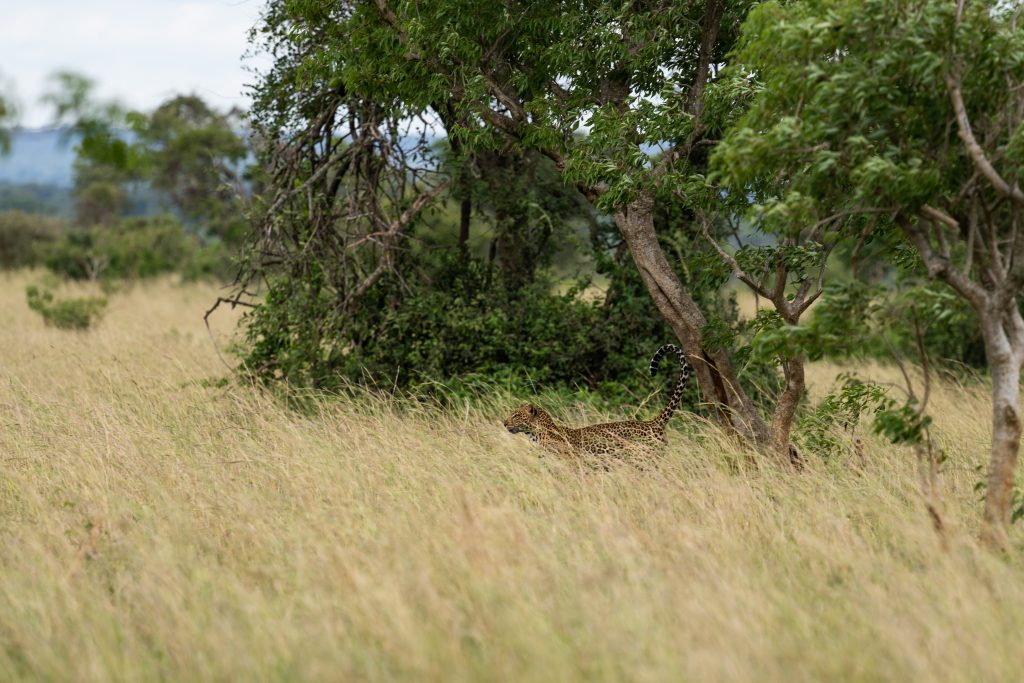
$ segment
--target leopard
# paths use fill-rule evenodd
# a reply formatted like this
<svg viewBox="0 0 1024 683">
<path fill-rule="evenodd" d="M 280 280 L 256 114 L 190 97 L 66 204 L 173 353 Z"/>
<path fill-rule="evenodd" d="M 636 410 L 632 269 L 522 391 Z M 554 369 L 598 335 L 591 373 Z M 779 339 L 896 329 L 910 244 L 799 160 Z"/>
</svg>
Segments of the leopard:
<svg viewBox="0 0 1024 683">
<path fill-rule="evenodd" d="M 667 353 L 674 353 L 678 360 L 680 373 L 669 401 L 657 417 L 650 421 L 632 420 L 597 424 L 574 428 L 558 424 L 546 410 L 532 403 L 528 403 L 517 408 L 504 422 L 504 427 L 512 434 L 525 434 L 532 441 L 548 450 L 567 456 L 617 456 L 628 450 L 639 449 L 647 451 L 655 450 L 666 443 L 666 426 L 677 410 L 691 375 L 691 366 L 682 350 L 674 345 L 667 344 L 660 347 L 652 358 L 649 368 L 652 377 L 656 374 L 660 362 Z"/>
</svg>

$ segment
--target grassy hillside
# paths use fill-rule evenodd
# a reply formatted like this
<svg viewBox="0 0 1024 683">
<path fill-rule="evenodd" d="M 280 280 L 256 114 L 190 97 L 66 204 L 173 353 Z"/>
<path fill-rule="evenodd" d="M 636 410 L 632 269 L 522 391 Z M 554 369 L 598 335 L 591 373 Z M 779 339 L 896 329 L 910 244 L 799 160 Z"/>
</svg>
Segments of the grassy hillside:
<svg viewBox="0 0 1024 683">
<path fill-rule="evenodd" d="M 613 681 L 1018 680 L 1024 661 L 1024 570 L 1019 553 L 1000 559 L 980 550 L 973 537 L 980 506 L 972 489 L 987 446 L 987 398 L 977 390 L 942 385 L 934 398 L 938 433 L 950 456 L 944 476 L 944 503 L 953 528 L 951 550 L 943 554 L 919 502 L 910 454 L 867 437 L 863 457 L 850 453 L 796 475 L 761 467 L 699 423 L 674 435 L 657 468 L 582 472 L 501 429 L 502 397 L 483 410 L 400 412 L 385 401 L 323 402 L 317 415 L 297 416 L 251 387 L 212 388 L 207 381 L 226 375 L 202 326 L 201 313 L 215 295 L 213 288 L 157 283 L 116 294 L 100 328 L 82 334 L 49 329 L 25 305 L 24 288 L 34 275 L 0 276 L 0 680 L 390 680 Z M 838 368 L 820 364 L 811 373 L 816 396 L 825 391 Z M 560 413 L 575 421 L 588 418 L 579 408 L 563 406 Z M 217 319 L 222 340 L 234 322 L 226 312 Z"/>
</svg>

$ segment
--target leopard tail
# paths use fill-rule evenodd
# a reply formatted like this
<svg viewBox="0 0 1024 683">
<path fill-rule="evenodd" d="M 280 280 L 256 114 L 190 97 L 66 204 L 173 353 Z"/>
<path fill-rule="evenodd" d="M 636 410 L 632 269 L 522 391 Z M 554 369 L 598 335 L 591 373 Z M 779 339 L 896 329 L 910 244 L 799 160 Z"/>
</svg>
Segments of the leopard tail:
<svg viewBox="0 0 1024 683">
<path fill-rule="evenodd" d="M 685 355 L 681 349 L 671 344 L 666 344 L 659 348 L 653 357 L 650 364 L 650 374 L 654 376 L 661 360 L 667 353 L 674 352 L 679 362 L 680 374 L 669 402 L 655 421 L 663 430 L 679 406 L 682 395 L 688 383 L 691 373 L 691 366 L 686 359 Z"/>
</svg>

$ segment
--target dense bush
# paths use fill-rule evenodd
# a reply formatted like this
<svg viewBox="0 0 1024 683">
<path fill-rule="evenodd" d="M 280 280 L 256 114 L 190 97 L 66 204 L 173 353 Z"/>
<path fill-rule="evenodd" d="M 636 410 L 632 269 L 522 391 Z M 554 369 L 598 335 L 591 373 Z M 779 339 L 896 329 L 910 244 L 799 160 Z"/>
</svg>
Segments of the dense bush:
<svg viewBox="0 0 1024 683">
<path fill-rule="evenodd" d="M 500 270 L 483 260 L 449 253 L 429 260 L 431 267 L 414 280 L 382 280 L 352 312 L 338 312 L 337 299 L 317 272 L 305 280 L 272 278 L 266 297 L 247 317 L 248 343 L 243 346 L 243 359 L 250 372 L 264 380 L 284 380 L 291 386 L 337 390 L 352 383 L 425 392 L 438 397 L 474 395 L 477 386 L 493 392 L 495 383 L 520 396 L 548 392 L 577 394 L 602 407 L 634 405 L 653 392 L 670 387 L 677 377 L 675 368 L 666 363 L 661 376 L 653 380 L 646 372 L 651 355 L 662 344 L 676 341 L 673 332 L 658 313 L 635 268 L 612 258 L 599 258 L 600 288 L 585 280 L 557 284 L 548 273 L 540 273 L 532 282 L 511 291 L 503 281 Z M 747 360 L 744 379 L 756 396 L 767 397 L 778 391 L 778 373 L 772 365 L 747 358 L 742 336 L 723 335 L 720 343 L 734 345 Z M 712 323 L 726 329 L 735 324 L 738 314 L 733 301 L 720 301 Z M 682 400 L 691 409 L 697 409 L 700 393 L 693 382 Z M 709 276 L 709 269 L 694 268 L 694 291 L 705 291 L 696 278 Z"/>
<path fill-rule="evenodd" d="M 36 265 L 39 261 L 42 250 L 58 239 L 62 230 L 62 222 L 51 217 L 15 210 L 0 213 L 0 268 L 8 269 Z"/>
<path fill-rule="evenodd" d="M 272 281 L 264 302 L 249 315 L 245 361 L 249 368 L 264 379 L 285 379 L 292 385 L 336 389 L 352 382 L 379 386 L 462 392 L 482 377 L 492 389 L 496 381 L 513 390 L 536 391 L 539 387 L 564 390 L 593 389 L 606 398 L 622 398 L 623 393 L 645 394 L 660 386 L 646 376 L 647 361 L 657 346 L 673 339 L 660 317 L 644 314 L 624 317 L 617 312 L 650 300 L 623 295 L 613 311 L 591 292 L 584 294 L 585 282 L 578 282 L 564 293 L 557 293 L 551 280 L 543 276 L 511 294 L 498 273 L 481 260 L 455 257 L 441 259 L 427 278 L 399 299 L 397 282 L 382 282 L 351 316 L 340 317 L 333 308 L 336 301 L 316 287 L 293 288 L 286 279 Z"/>
<path fill-rule="evenodd" d="M 70 279 L 83 280 L 134 278 L 145 278 L 174 271 L 193 277 L 225 275 L 228 265 L 228 257 L 220 245 L 203 245 L 199 238 L 171 216 L 162 216 L 124 219 L 113 226 L 99 226 L 70 230 L 45 251 L 44 264 L 54 272 Z"/>
<path fill-rule="evenodd" d="M 55 300 L 52 292 L 48 290 L 43 290 L 31 285 L 27 290 L 27 299 L 29 307 L 39 313 L 43 318 L 46 324 L 63 329 L 75 329 L 82 330 L 90 327 L 99 320 L 107 304 L 106 299 L 101 297 L 85 297 L 59 300 Z"/>
</svg>

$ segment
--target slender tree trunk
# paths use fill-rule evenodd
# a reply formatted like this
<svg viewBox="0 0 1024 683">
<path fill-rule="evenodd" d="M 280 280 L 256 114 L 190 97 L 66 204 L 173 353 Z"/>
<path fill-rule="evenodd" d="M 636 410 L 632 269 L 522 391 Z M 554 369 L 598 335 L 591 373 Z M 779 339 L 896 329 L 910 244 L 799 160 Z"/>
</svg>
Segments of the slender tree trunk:
<svg viewBox="0 0 1024 683">
<path fill-rule="evenodd" d="M 797 409 L 805 390 L 805 365 L 806 359 L 802 354 L 792 359 L 783 362 L 783 369 L 786 385 L 783 392 L 779 398 L 774 411 L 771 424 L 772 446 L 778 461 L 797 465 L 801 462 L 790 442 L 790 437 Z"/>
<path fill-rule="evenodd" d="M 918 467 L 919 485 L 923 500 L 934 529 L 939 537 L 940 546 L 944 550 L 948 550 L 948 536 L 939 501 L 939 478 L 938 461 L 930 435 L 926 433 L 924 442 L 916 444 L 914 449 Z"/>
<path fill-rule="evenodd" d="M 992 380 L 992 444 L 984 510 L 983 539 L 991 546 L 1000 549 L 1008 548 L 1012 501 L 1012 495 L 1022 430 L 1020 399 L 1020 372 L 1024 349 L 1015 348 L 1003 329 L 999 314 L 991 313 L 981 321 Z"/>
<path fill-rule="evenodd" d="M 720 351 L 704 351 L 702 333 L 706 320 L 699 308 L 687 292 L 671 267 L 658 241 L 654 227 L 654 199 L 645 193 L 614 215 L 617 227 L 625 239 L 644 283 L 659 310 L 673 329 L 694 368 L 702 394 L 706 401 L 721 407 L 715 418 L 735 429 L 740 435 L 759 448 L 769 447 L 771 440 L 768 426 L 740 385 L 728 355 Z"/>
<path fill-rule="evenodd" d="M 461 199 L 460 206 L 460 221 L 458 243 L 460 248 L 464 253 L 468 252 L 468 243 L 470 235 L 470 230 L 472 210 L 472 202 L 470 196 L 465 196 Z"/>
</svg>

